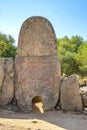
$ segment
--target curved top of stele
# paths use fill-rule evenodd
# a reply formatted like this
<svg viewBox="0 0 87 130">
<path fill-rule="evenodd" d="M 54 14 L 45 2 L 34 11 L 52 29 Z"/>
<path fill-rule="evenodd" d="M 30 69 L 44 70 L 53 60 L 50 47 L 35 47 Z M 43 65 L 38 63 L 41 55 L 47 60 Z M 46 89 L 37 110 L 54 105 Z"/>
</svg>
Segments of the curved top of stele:
<svg viewBox="0 0 87 130">
<path fill-rule="evenodd" d="M 21 56 L 48 56 L 57 55 L 57 45 L 55 33 L 51 23 L 45 18 L 43 17 L 38 16 L 35 16 L 31 17 L 26 20 L 25 21 L 22 26 L 19 34 L 18 45 L 18 54 L 16 55 Z"/>
</svg>

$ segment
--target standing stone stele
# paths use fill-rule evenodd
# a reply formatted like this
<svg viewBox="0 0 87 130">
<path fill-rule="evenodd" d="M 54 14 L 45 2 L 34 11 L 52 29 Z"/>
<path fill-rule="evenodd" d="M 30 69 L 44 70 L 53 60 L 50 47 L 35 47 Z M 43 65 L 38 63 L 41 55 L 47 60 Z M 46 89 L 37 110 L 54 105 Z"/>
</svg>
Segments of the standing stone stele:
<svg viewBox="0 0 87 130">
<path fill-rule="evenodd" d="M 60 62 L 57 56 L 57 44 L 54 30 L 50 22 L 46 19 L 42 17 L 34 16 L 36 17 L 32 17 L 26 20 L 23 24 L 20 31 L 18 43 L 18 53 L 15 60 L 16 73 L 16 77 L 15 81 L 16 81 L 15 91 L 15 95 L 18 105 L 24 112 L 28 112 L 32 111 L 32 99 L 37 96 L 43 97 L 42 98 L 43 102 L 43 106 L 44 110 L 49 110 L 55 107 L 59 97 L 59 91 L 61 79 L 61 73 Z"/>
<path fill-rule="evenodd" d="M 71 111 L 82 111 L 82 101 L 80 93 L 79 84 L 79 82 L 76 75 L 72 75 L 68 77 L 66 77 L 64 78 L 61 84 L 61 97 L 60 95 L 61 103 L 61 108 L 62 110 Z"/>
</svg>

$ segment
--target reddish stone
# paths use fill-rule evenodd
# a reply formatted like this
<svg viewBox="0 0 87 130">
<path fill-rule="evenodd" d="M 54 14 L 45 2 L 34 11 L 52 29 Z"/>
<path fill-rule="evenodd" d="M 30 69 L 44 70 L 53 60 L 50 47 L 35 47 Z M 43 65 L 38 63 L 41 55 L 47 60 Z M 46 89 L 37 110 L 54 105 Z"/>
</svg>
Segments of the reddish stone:
<svg viewBox="0 0 87 130">
<path fill-rule="evenodd" d="M 15 96 L 17 100 L 18 104 L 19 107 L 24 111 L 31 111 L 32 109 L 32 99 L 37 96 L 38 96 L 42 97 L 44 110 L 49 110 L 53 108 L 56 104 L 58 100 L 59 96 L 60 78 L 61 75 L 60 62 L 57 57 L 57 47 L 55 34 L 51 24 L 50 23 L 47 19 L 40 17 L 31 17 L 31 18 L 26 20 L 22 26 L 21 29 L 19 37 L 18 50 L 18 54 L 15 61 L 16 73 L 16 91 Z"/>
</svg>

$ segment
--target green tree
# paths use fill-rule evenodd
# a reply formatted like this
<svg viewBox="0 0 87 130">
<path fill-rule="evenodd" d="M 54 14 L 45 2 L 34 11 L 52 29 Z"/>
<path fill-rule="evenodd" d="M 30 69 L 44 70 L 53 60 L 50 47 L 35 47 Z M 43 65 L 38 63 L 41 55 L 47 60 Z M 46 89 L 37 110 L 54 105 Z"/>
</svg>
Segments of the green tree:
<svg viewBox="0 0 87 130">
<path fill-rule="evenodd" d="M 15 44 L 14 46 L 15 41 L 11 35 L 7 35 L 0 33 L 0 58 L 7 57 L 15 57 L 17 48 L 16 48 Z"/>
<path fill-rule="evenodd" d="M 78 51 L 78 52 L 76 56 L 76 62 L 79 64 L 78 69 L 78 74 L 82 76 L 83 77 L 87 76 L 87 43 L 82 44 L 79 48 Z"/>
<path fill-rule="evenodd" d="M 78 36 L 74 36 L 70 39 L 66 36 L 61 39 L 56 40 L 58 41 L 58 54 L 60 58 L 61 63 L 62 75 L 63 73 L 66 74 L 68 76 L 72 74 L 78 74 L 82 76 L 83 76 L 87 75 L 87 62 L 86 64 L 87 60 L 86 58 L 87 54 L 87 43 L 85 43 L 82 37 Z M 84 68 L 83 66 L 84 64 Z"/>
</svg>

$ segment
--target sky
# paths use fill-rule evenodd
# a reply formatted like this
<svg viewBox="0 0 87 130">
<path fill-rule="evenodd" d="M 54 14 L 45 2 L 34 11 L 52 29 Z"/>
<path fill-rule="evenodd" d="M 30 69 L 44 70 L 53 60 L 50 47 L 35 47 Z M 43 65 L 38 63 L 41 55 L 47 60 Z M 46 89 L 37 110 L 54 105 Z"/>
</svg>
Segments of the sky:
<svg viewBox="0 0 87 130">
<path fill-rule="evenodd" d="M 18 43 L 18 37 L 21 26 L 26 19 L 32 16 L 42 16 L 48 19 L 52 24 L 55 31 L 56 35 L 57 38 L 61 38 L 65 36 L 67 36 L 70 38 L 73 36 L 78 35 L 82 37 L 83 37 L 84 40 L 87 40 L 87 0 L 0 0 L 0 32 L 4 33 L 8 35 L 12 35 L 16 42 L 15 44 L 17 45 Z"/>
</svg>

